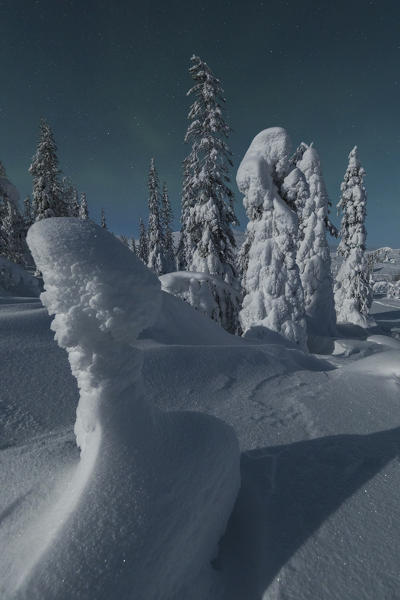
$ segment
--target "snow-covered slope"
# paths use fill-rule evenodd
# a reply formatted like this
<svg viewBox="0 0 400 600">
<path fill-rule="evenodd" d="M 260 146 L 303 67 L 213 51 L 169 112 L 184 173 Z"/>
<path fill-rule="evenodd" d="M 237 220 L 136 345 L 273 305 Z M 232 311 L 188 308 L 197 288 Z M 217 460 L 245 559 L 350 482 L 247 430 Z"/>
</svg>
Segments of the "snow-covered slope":
<svg viewBox="0 0 400 600">
<path fill-rule="evenodd" d="M 115 364 L 100 341 L 105 338 L 129 371 L 134 392 L 123 390 L 126 380 L 123 370 L 118 372 L 122 385 L 108 394 L 101 379 L 94 406 L 97 422 L 80 460 L 72 430 L 77 399 L 76 381 L 71 376 L 66 352 L 58 348 L 48 329 L 49 319 L 37 300 L 6 298 L 0 306 L 0 381 L 7 381 L 7 395 L 0 394 L 0 424 L 6 429 L 0 441 L 7 440 L 0 453 L 0 549 L 0 597 L 6 600 L 17 597 L 35 598 L 151 598 L 154 591 L 160 598 L 202 600 L 310 600 L 396 599 L 398 592 L 397 574 L 400 568 L 400 515 L 398 510 L 400 423 L 400 354 L 397 340 L 389 334 L 400 330 L 400 300 L 380 298 L 374 303 L 374 317 L 378 325 L 372 332 L 342 327 L 334 356 L 327 361 L 299 352 L 276 335 L 244 340 L 231 335 L 178 299 L 162 292 L 159 306 L 146 322 L 138 315 L 135 289 L 143 271 L 131 262 L 131 289 L 124 255 L 97 248 L 95 239 L 88 244 L 91 250 L 75 255 L 74 265 L 90 264 L 96 274 L 92 285 L 83 284 L 89 271 L 80 267 L 66 268 L 77 249 L 77 239 L 62 228 L 63 219 L 58 219 L 60 229 L 45 237 L 44 256 L 52 254 L 49 267 L 55 270 L 49 292 L 54 295 L 74 272 L 73 284 L 87 291 L 86 301 L 76 292 L 57 298 L 58 335 L 66 346 L 87 332 L 80 319 L 87 318 L 96 333 L 79 351 L 100 350 L 110 363 L 107 380 Z M 206 415 L 216 416 L 233 426 L 241 447 L 241 491 L 217 552 L 214 547 L 223 528 L 221 515 L 216 526 L 204 512 L 201 520 L 188 518 L 192 511 L 206 511 L 215 490 L 219 505 L 230 484 L 223 483 L 216 464 L 225 467 L 232 434 L 219 421 L 209 420 Z M 181 502 L 194 479 L 208 495 Z M 202 552 L 198 545 L 213 530 L 214 559 L 209 567 L 213 551 Z M 153 412 L 157 435 L 147 426 L 148 406 L 157 405 Z M 80 322 L 67 338 L 61 336 L 62 328 Z M 106 305 L 125 309 L 125 321 L 119 312 L 107 313 Z M 205 413 L 194 420 L 182 409 Z M 151 585 L 151 593 L 138 593 L 138 586 Z M 126 315 L 136 315 L 134 334 Z M 186 537 L 182 523 L 195 527 Z M 128 368 L 139 353 L 134 373 Z M 122 555 L 129 545 L 132 561 Z M 52 534 L 48 550 L 38 556 Z M 141 543 L 142 554 L 135 553 L 136 542 Z M 104 297 L 104 276 L 110 277 Z M 102 360 L 90 374 L 98 373 Z M 202 471 L 208 460 L 213 467 Z M 176 582 L 181 592 L 171 591 Z M 97 240 L 108 239 L 106 231 Z"/>
</svg>

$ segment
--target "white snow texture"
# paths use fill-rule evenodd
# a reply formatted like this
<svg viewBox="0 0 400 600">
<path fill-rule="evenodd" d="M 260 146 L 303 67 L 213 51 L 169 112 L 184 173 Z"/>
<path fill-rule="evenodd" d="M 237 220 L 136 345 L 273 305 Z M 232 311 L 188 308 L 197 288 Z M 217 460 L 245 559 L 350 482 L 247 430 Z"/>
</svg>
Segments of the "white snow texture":
<svg viewBox="0 0 400 600">
<path fill-rule="evenodd" d="M 142 388 L 141 368 L 146 347 L 145 331 L 161 319 L 165 304 L 158 279 L 116 238 L 90 221 L 71 218 L 56 218 L 39 221 L 28 232 L 28 242 L 36 263 L 42 272 L 46 291 L 41 297 L 50 314 L 56 314 L 52 324 L 58 344 L 67 350 L 71 367 L 79 386 L 80 394 L 75 431 L 82 451 L 80 462 L 66 483 L 59 503 L 42 517 L 40 528 L 42 535 L 9 597 L 24 598 L 31 600 L 118 599 L 168 600 L 187 597 L 184 591 L 208 565 L 231 512 L 239 484 L 239 455 L 237 439 L 229 426 L 209 415 L 183 412 L 163 412 L 148 403 Z"/>
<path fill-rule="evenodd" d="M 231 333 L 236 333 L 238 324 L 238 312 L 241 300 L 240 295 L 240 291 L 225 282 L 218 276 L 214 276 L 207 273 L 201 273 L 182 271 L 168 273 L 160 277 L 161 285 L 163 290 L 183 300 L 188 303 L 194 308 L 203 314 L 214 320 Z"/>
</svg>

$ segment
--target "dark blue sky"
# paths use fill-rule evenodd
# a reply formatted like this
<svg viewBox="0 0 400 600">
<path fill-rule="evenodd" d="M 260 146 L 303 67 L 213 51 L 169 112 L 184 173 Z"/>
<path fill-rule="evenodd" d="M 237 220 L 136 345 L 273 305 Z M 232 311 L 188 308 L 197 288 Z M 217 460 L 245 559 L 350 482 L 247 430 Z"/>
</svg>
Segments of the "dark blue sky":
<svg viewBox="0 0 400 600">
<path fill-rule="evenodd" d="M 23 196 L 31 191 L 31 179 L 27 171 L 35 148 L 40 117 L 45 115 L 53 128 L 58 146 L 61 168 L 88 197 L 92 218 L 99 218 L 101 205 L 105 208 L 110 228 L 117 233 L 136 234 L 138 217 L 147 215 L 146 183 L 149 160 L 154 155 L 161 179 L 168 183 L 178 228 L 180 202 L 181 162 L 188 150 L 183 143 L 189 102 L 185 95 L 192 82 L 187 72 L 190 56 L 197 52 L 223 81 L 229 121 L 234 130 L 230 142 L 234 155 L 235 171 L 252 138 L 263 128 L 279 125 L 288 129 L 294 144 L 313 141 L 319 151 L 330 197 L 336 205 L 349 151 L 356 143 L 367 173 L 369 246 L 388 244 L 400 248 L 400 116 L 400 2 L 396 0 L 365 1 L 281 0 L 255 2 L 207 0 L 201 3 L 154 0 L 149 7 L 143 2 L 120 0 L 0 0 L 1 93 L 0 98 L 0 157 Z M 237 212 L 244 228 L 245 222 L 241 196 L 235 186 Z"/>
</svg>

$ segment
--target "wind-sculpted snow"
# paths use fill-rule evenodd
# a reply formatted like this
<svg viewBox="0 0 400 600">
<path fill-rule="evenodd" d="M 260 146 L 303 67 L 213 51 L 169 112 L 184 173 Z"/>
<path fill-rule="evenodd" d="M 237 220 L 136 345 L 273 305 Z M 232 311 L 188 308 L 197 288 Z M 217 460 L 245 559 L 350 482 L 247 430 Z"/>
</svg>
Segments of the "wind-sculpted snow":
<svg viewBox="0 0 400 600">
<path fill-rule="evenodd" d="M 50 313 L 56 315 L 52 324 L 58 344 L 66 350 L 80 390 L 80 397 L 75 431 L 82 451 L 80 463 L 58 496 L 58 501 L 41 516 L 24 537 L 33 542 L 35 550 L 26 562 L 24 569 L 6 591 L 6 596 L 32 600 L 119 599 L 167 600 L 193 596 L 190 589 L 200 572 L 206 569 L 229 517 L 239 485 L 239 456 L 237 440 L 231 428 L 209 415 L 182 412 L 166 414 L 150 405 L 145 396 L 141 373 L 143 352 L 138 338 L 160 320 L 163 302 L 159 281 L 138 259 L 113 236 L 89 221 L 57 217 L 36 223 L 29 231 L 28 242 L 36 263 L 44 275 L 45 291 L 41 298 Z"/>
<path fill-rule="evenodd" d="M 126 351 L 144 329 L 155 321 L 161 305 L 160 285 L 157 277 L 138 260 L 132 259 L 129 250 L 110 235 L 105 233 L 92 222 L 58 218 L 54 220 L 46 220 L 43 226 L 36 225 L 29 230 L 28 241 L 36 262 L 42 271 L 46 290 L 40 297 L 50 313 L 55 315 L 52 325 L 58 344 L 68 351 L 72 371 L 77 380 L 80 391 L 80 399 L 75 430 L 79 447 L 84 448 L 86 433 L 92 431 L 97 421 L 97 409 L 102 396 L 99 389 L 109 394 L 118 393 L 137 379 L 137 367 L 133 367 L 133 355 Z M 109 350 L 110 343 L 114 349 Z"/>
</svg>

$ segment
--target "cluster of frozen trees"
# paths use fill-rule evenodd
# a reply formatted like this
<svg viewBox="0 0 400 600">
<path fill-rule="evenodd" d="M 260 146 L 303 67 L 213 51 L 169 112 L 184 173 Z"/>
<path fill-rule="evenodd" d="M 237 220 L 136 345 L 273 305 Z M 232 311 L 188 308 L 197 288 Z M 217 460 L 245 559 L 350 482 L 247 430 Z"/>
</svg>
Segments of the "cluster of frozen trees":
<svg viewBox="0 0 400 600">
<path fill-rule="evenodd" d="M 57 148 L 52 130 L 47 122 L 43 118 L 40 123 L 40 132 L 38 145 L 30 166 L 29 171 L 33 179 L 32 199 L 28 195 L 24 201 L 22 213 L 19 207 L 19 197 L 14 186 L 9 182 L 4 167 L 0 164 L 0 255 L 4 256 L 13 262 L 31 265 L 30 253 L 27 248 L 25 240 L 27 231 L 34 222 L 50 217 L 73 216 L 88 220 L 89 214 L 86 193 L 81 193 L 80 198 L 77 190 L 67 177 L 63 177 L 59 167 Z"/>
<path fill-rule="evenodd" d="M 0 163 L 0 256 L 3 256 L 12 261 L 18 263 L 23 263 L 27 252 L 25 241 L 26 233 L 26 223 L 18 208 L 18 203 L 19 197 L 16 189 L 7 177 L 6 171 L 2 163 Z"/>
<path fill-rule="evenodd" d="M 229 301 L 216 295 L 214 299 L 223 311 L 230 310 L 229 319 L 212 316 L 230 331 L 246 334 L 261 326 L 279 333 L 300 347 L 305 348 L 308 336 L 334 336 L 337 319 L 366 325 L 371 298 L 368 268 L 365 256 L 365 189 L 363 185 L 364 170 L 359 165 L 356 148 L 352 151 L 339 205 L 343 215 L 340 232 L 343 261 L 335 284 L 332 275 L 330 251 L 327 236 L 339 234 L 329 217 L 331 203 L 327 194 L 318 154 L 314 146 L 303 143 L 292 154 L 289 136 L 282 128 L 267 129 L 256 136 L 242 161 L 237 174 L 238 189 L 244 194 L 244 203 L 249 221 L 244 244 L 237 253 L 232 227 L 237 224 L 229 178 L 231 155 L 227 142 L 231 130 L 224 120 L 223 107 L 225 101 L 220 81 L 200 58 L 193 56 L 190 72 L 195 84 L 187 94 L 195 97 L 188 116 L 190 123 L 184 140 L 192 146 L 184 164 L 180 242 L 177 251 L 177 269 L 191 273 L 203 273 L 230 285 Z M 177 277 L 176 292 L 198 308 L 205 304 L 204 294 L 193 294 L 204 278 L 194 277 Z M 168 291 L 174 292 L 173 278 L 168 276 Z M 182 290 L 183 283 L 190 288 Z"/>
<path fill-rule="evenodd" d="M 148 227 L 147 232 L 142 219 L 140 222 L 140 233 L 137 254 L 146 265 L 158 275 L 161 275 L 175 270 L 175 259 L 171 225 L 172 217 L 172 212 L 166 182 L 160 190 L 159 179 L 154 159 L 151 159 L 150 169 L 148 179 L 148 206 L 149 212 Z"/>
<path fill-rule="evenodd" d="M 229 168 L 232 164 L 230 150 L 227 143 L 230 131 L 223 114 L 224 99 L 221 84 L 206 63 L 196 56 L 192 56 L 190 71 L 194 84 L 187 94 L 194 97 L 188 114 L 189 124 L 184 141 L 192 146 L 184 162 L 184 175 L 182 197 L 181 231 L 178 247 L 175 252 L 171 229 L 171 209 L 165 184 L 161 194 L 156 170 L 152 159 L 149 176 L 149 216 L 147 232 L 142 220 L 140 224 L 139 240 L 136 251 L 141 260 L 159 276 L 178 270 L 192 273 L 193 277 L 169 277 L 166 289 L 190 302 L 194 307 L 206 313 L 234 334 L 241 330 L 238 318 L 241 291 L 235 263 L 236 257 L 236 244 L 232 227 L 238 223 L 233 206 L 233 192 L 230 187 Z"/>
<path fill-rule="evenodd" d="M 171 226 L 172 222 L 172 212 L 167 185 L 165 181 L 161 189 L 154 158 L 152 158 L 150 164 L 150 168 L 148 176 L 148 225 L 146 229 L 144 221 L 140 218 L 139 227 L 139 238 L 136 243 L 133 237 L 129 239 L 125 235 L 120 236 L 121 241 L 131 249 L 142 261 L 146 265 L 158 275 L 175 271 L 176 265 L 175 253 Z"/>
<path fill-rule="evenodd" d="M 277 332 L 304 349 L 310 336 L 331 336 L 335 334 L 337 321 L 367 325 L 371 301 L 370 268 L 365 253 L 366 192 L 363 181 L 365 173 L 358 159 L 357 146 L 351 151 L 338 206 L 342 216 L 339 249 L 342 261 L 334 283 L 327 236 L 339 234 L 329 218 L 330 203 L 325 186 L 318 154 L 314 146 L 302 143 L 293 154 L 287 131 L 277 127 L 264 130 L 254 138 L 240 165 L 237 175 L 237 185 L 243 195 L 248 221 L 244 245 L 237 251 L 233 229 L 238 223 L 235 213 L 229 171 L 232 164 L 228 140 L 231 130 L 224 117 L 225 100 L 221 83 L 206 63 L 193 55 L 189 71 L 194 83 L 187 95 L 193 98 L 188 117 L 189 123 L 185 138 L 190 150 L 183 164 L 182 210 L 179 243 L 175 250 L 171 226 L 172 214 L 166 183 L 161 188 L 154 159 L 151 160 L 148 178 L 148 223 L 140 222 L 138 240 L 119 237 L 157 276 L 169 275 L 165 282 L 167 291 L 180 296 L 216 320 L 232 333 L 247 334 L 260 326 Z M 33 222 L 49 217 L 72 216 L 84 219 L 89 218 L 86 194 L 80 194 L 67 178 L 61 176 L 54 137 L 49 124 L 42 119 L 38 146 L 29 170 L 33 178 L 32 200 L 25 199 L 24 215 L 20 215 L 17 204 L 8 197 L 7 186 L 0 186 L 0 253 L 17 262 L 24 261 L 26 231 Z M 101 211 L 101 227 L 107 228 L 105 214 Z M 0 183 L 8 181 L 1 166 Z M 192 275 L 180 276 L 182 271 Z"/>
</svg>

